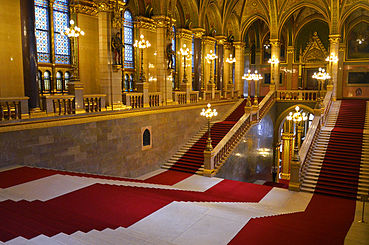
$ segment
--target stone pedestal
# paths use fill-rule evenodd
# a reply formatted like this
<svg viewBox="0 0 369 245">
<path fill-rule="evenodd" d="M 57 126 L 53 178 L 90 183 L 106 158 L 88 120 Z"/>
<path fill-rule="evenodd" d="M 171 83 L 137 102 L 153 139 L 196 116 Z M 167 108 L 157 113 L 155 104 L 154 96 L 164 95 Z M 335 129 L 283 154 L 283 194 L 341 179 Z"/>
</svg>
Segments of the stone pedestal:
<svg viewBox="0 0 369 245">
<path fill-rule="evenodd" d="M 75 97 L 75 107 L 76 113 L 81 112 L 85 112 L 84 108 L 83 95 L 83 83 L 82 83 L 78 81 L 73 81 L 69 83 L 68 84 L 68 91 L 70 95 L 74 95 Z"/>
<path fill-rule="evenodd" d="M 282 160 L 282 167 L 281 178 L 284 179 L 289 180 L 290 178 L 290 166 L 291 156 L 293 141 L 293 137 L 294 137 L 293 133 L 283 133 L 282 136 L 283 145 Z"/>
<path fill-rule="evenodd" d="M 190 102 L 190 94 L 192 90 L 192 88 L 191 83 L 187 82 L 186 83 L 182 83 L 180 86 L 180 90 L 186 92 L 186 103 L 189 104 Z"/>
<path fill-rule="evenodd" d="M 299 177 L 300 165 L 300 161 L 296 159 L 294 159 L 291 163 L 291 171 L 290 175 L 289 190 L 294 191 L 300 191 L 300 182 Z"/>
<path fill-rule="evenodd" d="M 215 98 L 215 94 L 216 86 L 214 83 L 210 83 L 209 81 L 208 87 L 208 91 L 211 91 L 211 99 L 213 100 Z"/>
<path fill-rule="evenodd" d="M 214 164 L 212 152 L 210 151 L 205 150 L 204 153 L 204 176 L 209 177 L 211 177 L 215 175 L 214 170 Z"/>
<path fill-rule="evenodd" d="M 137 83 L 137 87 L 138 91 L 139 92 L 143 93 L 143 107 L 149 107 L 149 83 L 145 81 L 146 82 L 141 82 Z"/>
</svg>

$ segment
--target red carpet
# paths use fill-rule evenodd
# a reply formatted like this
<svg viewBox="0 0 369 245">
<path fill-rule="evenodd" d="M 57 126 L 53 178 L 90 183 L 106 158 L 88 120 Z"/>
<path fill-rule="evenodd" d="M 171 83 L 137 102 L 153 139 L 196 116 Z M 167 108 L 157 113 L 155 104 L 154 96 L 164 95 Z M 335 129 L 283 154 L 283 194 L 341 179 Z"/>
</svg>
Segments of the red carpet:
<svg viewBox="0 0 369 245">
<path fill-rule="evenodd" d="M 315 193 L 330 195 L 348 198 L 356 199 L 357 193 L 358 182 L 361 160 L 363 130 L 365 121 L 366 105 L 366 101 L 362 100 L 343 100 L 340 109 L 335 126 L 331 134 L 326 153 L 320 173 L 317 185 L 315 189 Z"/>
<path fill-rule="evenodd" d="M 145 180 L 145 183 L 159 184 L 168 185 L 173 185 L 191 176 L 192 176 L 192 174 L 181 172 L 169 170 L 154 176 Z"/>
<path fill-rule="evenodd" d="M 246 244 L 257 245 L 265 245 L 269 244 L 280 245 L 313 245 L 333 245 L 344 244 L 344 239 L 353 221 L 355 209 L 355 201 L 347 199 L 337 198 L 329 196 L 314 194 L 305 212 L 261 218 L 251 219 L 232 240 L 229 244 L 234 245 L 242 245 Z"/>
<path fill-rule="evenodd" d="M 19 167 L 21 168 L 17 168 L 10 170 L 0 172 L 0 188 L 7 188 L 16 185 L 24 183 L 46 177 L 55 174 L 55 171 L 51 170 L 42 169 L 25 167 Z"/>
<path fill-rule="evenodd" d="M 121 186 L 97 184 L 63 195 L 45 202 L 39 201 L 9 201 L 0 202 L 0 241 L 5 242 L 18 236 L 22 236 L 28 239 L 32 238 L 41 234 L 48 236 L 52 236 L 61 232 L 69 234 L 79 231 L 87 232 L 93 229 L 100 230 L 107 228 L 114 229 L 120 227 L 128 227 L 159 209 L 174 201 L 195 201 L 218 202 L 258 202 L 270 191 L 270 187 L 234 181 L 225 180 L 204 192 L 183 191 L 147 188 Z"/>
<path fill-rule="evenodd" d="M 170 168 L 172 170 L 184 172 L 194 174 L 202 165 L 204 161 L 203 152 L 204 152 L 208 136 L 207 132 Z M 215 147 L 238 121 L 245 113 L 244 108 L 246 104 L 246 100 L 244 100 L 224 121 L 216 123 L 211 127 L 211 134 L 212 146 Z M 258 98 L 259 102 L 264 98 Z"/>
</svg>

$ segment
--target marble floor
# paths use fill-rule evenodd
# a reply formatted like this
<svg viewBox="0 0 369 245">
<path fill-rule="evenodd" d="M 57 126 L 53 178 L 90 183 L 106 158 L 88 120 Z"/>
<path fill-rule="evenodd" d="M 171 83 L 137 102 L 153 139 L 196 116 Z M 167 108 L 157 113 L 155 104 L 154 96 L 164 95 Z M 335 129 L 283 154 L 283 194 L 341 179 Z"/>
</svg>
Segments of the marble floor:
<svg viewBox="0 0 369 245">
<path fill-rule="evenodd" d="M 203 193 L 204 197 L 216 194 L 218 188 L 226 183 L 232 183 L 231 188 L 226 189 L 223 195 L 230 195 L 236 191 L 236 187 L 245 186 L 244 191 L 259 188 L 265 192 L 258 201 L 253 200 L 247 201 L 205 201 L 200 198 L 196 201 L 190 201 L 180 198 L 167 204 L 127 227 L 107 228 L 100 230 L 93 229 L 86 232 L 79 231 L 69 234 L 61 232 L 49 237 L 43 234 L 29 239 L 19 236 L 4 243 L 7 244 L 122 244 L 203 244 L 228 244 L 242 230 L 249 221 L 256 218 L 271 217 L 305 212 L 314 194 L 301 192 L 292 192 L 286 189 L 266 187 L 245 183 L 240 183 L 224 180 L 220 178 L 209 178 L 196 175 L 190 175 L 186 178 L 172 185 L 150 183 L 150 178 L 161 174 L 167 174 L 162 170 L 158 170 L 133 180 L 117 180 L 87 176 L 75 176 L 64 173 L 57 173 L 5 188 L 0 188 L 0 203 L 9 200 L 18 201 L 22 200 L 47 202 L 86 190 L 93 186 L 100 185 L 130 187 L 146 190 L 150 187 L 153 191 L 168 190 L 189 193 Z M 368 244 L 368 225 L 356 223 L 356 216 L 346 240 L 347 244 Z M 357 204 L 357 216 L 361 205 Z M 367 218 L 369 218 L 368 211 L 366 211 Z M 6 173 L 4 169 L 0 173 Z"/>
</svg>

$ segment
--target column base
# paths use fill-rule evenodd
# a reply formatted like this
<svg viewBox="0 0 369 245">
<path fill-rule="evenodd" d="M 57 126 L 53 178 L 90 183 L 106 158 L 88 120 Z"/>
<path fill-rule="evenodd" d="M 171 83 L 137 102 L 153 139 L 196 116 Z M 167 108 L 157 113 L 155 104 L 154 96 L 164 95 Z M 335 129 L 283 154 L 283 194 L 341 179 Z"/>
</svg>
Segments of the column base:
<svg viewBox="0 0 369 245">
<path fill-rule="evenodd" d="M 299 192 L 300 190 L 300 183 L 291 183 L 290 181 L 289 185 L 289 189 L 290 191 L 294 191 Z"/>
<path fill-rule="evenodd" d="M 282 173 L 281 174 L 281 179 L 288 180 L 290 180 L 290 174 Z"/>
</svg>

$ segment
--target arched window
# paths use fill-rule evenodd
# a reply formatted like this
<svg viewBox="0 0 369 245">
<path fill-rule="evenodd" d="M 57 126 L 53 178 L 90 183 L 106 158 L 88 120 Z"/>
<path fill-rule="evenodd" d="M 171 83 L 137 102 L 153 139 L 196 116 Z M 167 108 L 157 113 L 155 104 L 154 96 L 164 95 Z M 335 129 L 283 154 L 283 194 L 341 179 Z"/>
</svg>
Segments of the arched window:
<svg viewBox="0 0 369 245">
<path fill-rule="evenodd" d="M 50 14 L 49 9 L 49 0 L 34 0 L 35 12 L 35 29 L 37 49 L 38 58 L 38 62 L 43 63 L 51 63 L 52 59 L 50 58 L 53 56 L 56 64 L 70 64 L 70 42 L 67 36 L 63 35 L 63 31 L 69 24 L 69 0 L 55 0 L 53 4 L 52 13 Z M 53 16 L 53 23 L 51 23 L 54 28 L 54 40 L 51 39 L 50 26 L 50 15 Z M 51 42 L 53 42 L 55 48 L 51 51 Z"/>
<path fill-rule="evenodd" d="M 55 0 L 53 7 L 54 32 L 55 59 L 55 64 L 70 64 L 70 43 L 69 39 L 66 35 L 62 35 L 65 28 L 69 23 L 69 5 L 68 0 Z"/>
<path fill-rule="evenodd" d="M 150 140 L 151 136 L 150 131 L 147 129 L 146 128 L 143 134 L 143 146 L 149 146 L 151 143 L 151 138 Z"/>
<path fill-rule="evenodd" d="M 51 80 L 50 73 L 49 71 L 45 71 L 44 73 L 43 86 L 44 90 L 43 88 L 43 93 L 50 93 L 51 91 L 51 83 L 50 85 Z"/>
<path fill-rule="evenodd" d="M 128 74 L 126 74 L 125 77 L 124 83 L 125 83 L 123 87 L 124 91 L 129 91 L 130 89 L 130 79 Z"/>
<path fill-rule="evenodd" d="M 191 52 L 192 56 L 192 73 L 195 73 L 195 68 L 194 59 L 195 61 L 194 57 L 195 43 L 194 35 L 192 35 L 192 48 Z"/>
<path fill-rule="evenodd" d="M 69 72 L 65 72 L 64 79 L 64 90 L 67 91 L 68 89 L 68 84 L 70 81 L 70 73 Z"/>
<path fill-rule="evenodd" d="M 176 54 L 176 29 L 174 25 L 172 27 L 173 34 L 172 43 L 172 50 L 175 52 L 173 53 Z M 174 70 L 176 67 L 176 55 L 175 55 L 174 56 L 173 64 Z"/>
<path fill-rule="evenodd" d="M 125 44 L 124 53 L 124 68 L 128 68 L 133 69 L 134 67 L 134 55 L 133 44 L 134 40 L 133 39 L 134 31 L 133 20 L 131 12 L 127 9 L 124 13 L 124 46 Z"/>
<path fill-rule="evenodd" d="M 50 63 L 51 59 L 50 58 L 50 33 L 49 18 L 48 1 L 46 0 L 36 0 L 34 1 L 35 9 L 35 31 L 37 47 L 37 56 L 38 62 L 43 63 Z"/>
<path fill-rule="evenodd" d="M 59 70 L 56 74 L 56 89 L 58 92 L 62 92 L 63 88 L 63 79 L 62 74 Z"/>
</svg>

